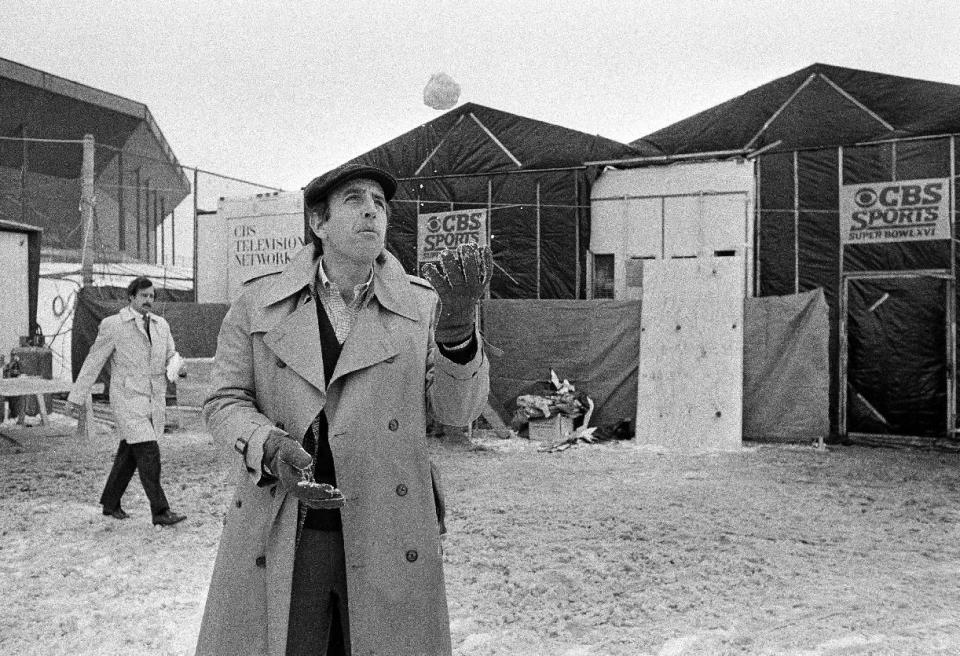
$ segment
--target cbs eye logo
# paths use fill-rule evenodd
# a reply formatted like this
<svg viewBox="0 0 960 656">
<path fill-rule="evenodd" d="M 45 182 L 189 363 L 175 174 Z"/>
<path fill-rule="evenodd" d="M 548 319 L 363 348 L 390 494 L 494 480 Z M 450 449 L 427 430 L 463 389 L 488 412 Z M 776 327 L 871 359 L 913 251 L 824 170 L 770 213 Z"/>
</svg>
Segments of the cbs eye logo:
<svg viewBox="0 0 960 656">
<path fill-rule="evenodd" d="M 427 223 L 427 228 L 429 232 L 433 233 L 441 231 L 443 226 L 441 221 L 438 217 L 434 216 L 429 219 Z"/>
<path fill-rule="evenodd" d="M 871 188 L 860 188 L 855 194 L 854 199 L 857 205 L 862 208 L 867 208 L 877 203 L 878 196 L 875 190 Z"/>
</svg>

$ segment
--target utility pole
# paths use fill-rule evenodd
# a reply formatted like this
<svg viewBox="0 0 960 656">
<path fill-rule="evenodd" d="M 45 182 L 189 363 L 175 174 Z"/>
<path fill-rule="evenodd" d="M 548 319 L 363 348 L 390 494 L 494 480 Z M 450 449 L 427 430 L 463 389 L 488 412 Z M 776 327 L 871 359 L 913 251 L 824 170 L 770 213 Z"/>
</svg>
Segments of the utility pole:
<svg viewBox="0 0 960 656">
<path fill-rule="evenodd" d="M 193 299 L 195 303 L 198 302 L 197 274 L 198 270 L 198 236 L 199 232 L 198 213 L 198 169 L 194 168 L 193 171 L 193 223 L 192 256 L 193 254 L 192 269 Z"/>
<path fill-rule="evenodd" d="M 83 287 L 92 286 L 93 278 L 93 265 L 92 243 L 94 223 L 95 198 L 94 187 L 94 165 L 95 143 L 93 135 L 85 134 L 83 140 L 83 152 L 81 174 L 81 194 L 80 205 L 83 230 L 82 239 L 81 264 L 82 282 Z"/>
</svg>

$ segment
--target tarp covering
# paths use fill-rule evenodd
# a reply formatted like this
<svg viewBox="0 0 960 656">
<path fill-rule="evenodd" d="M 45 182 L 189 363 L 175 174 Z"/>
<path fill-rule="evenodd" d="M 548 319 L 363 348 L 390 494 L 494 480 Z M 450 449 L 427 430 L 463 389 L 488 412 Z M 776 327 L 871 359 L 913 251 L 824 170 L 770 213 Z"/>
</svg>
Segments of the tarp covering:
<svg viewBox="0 0 960 656">
<path fill-rule="evenodd" d="M 538 298 L 573 299 L 585 296 L 585 254 L 589 244 L 589 173 L 582 167 L 585 161 L 636 156 L 637 150 L 618 142 L 468 102 L 350 161 L 385 167 L 401 180 L 392 204 L 393 213 L 386 243 L 410 273 L 416 270 L 417 213 L 491 208 L 492 246 L 497 266 L 491 285 L 492 298 Z M 539 219 L 539 276 L 537 228 Z"/>
<path fill-rule="evenodd" d="M 482 305 L 484 339 L 504 353 L 490 358 L 491 395 L 500 405 L 495 408 L 507 422 L 516 408 L 515 400 L 518 395 L 549 386 L 551 368 L 562 379 L 568 380 L 597 404 L 590 425 L 608 425 L 623 419 L 633 422 L 636 414 L 637 376 L 640 328 L 640 301 L 585 300 L 577 301 L 555 300 L 487 300 Z"/>
<path fill-rule="evenodd" d="M 216 351 L 216 342 L 220 326 L 229 306 L 225 304 L 201 304 L 162 300 L 171 290 L 156 289 L 159 298 L 152 311 L 168 320 L 177 351 L 185 358 L 198 358 L 213 357 Z M 96 337 L 100 322 L 107 316 L 116 312 L 128 302 L 125 290 L 101 287 L 93 289 L 83 288 L 78 292 L 74 315 L 71 357 L 74 378 L 79 372 L 85 358 Z M 107 383 L 109 379 L 109 374 L 102 374 L 100 380 Z"/>
<path fill-rule="evenodd" d="M 799 294 L 746 299 L 744 308 L 743 411 L 743 438 L 764 441 L 794 441 L 826 437 L 829 433 L 829 397 L 828 308 L 822 289 Z"/>
<path fill-rule="evenodd" d="M 863 432 L 928 438 L 939 435 L 956 442 L 958 437 L 947 423 L 946 377 L 956 378 L 944 336 L 947 309 L 960 303 L 960 295 L 949 303 L 942 285 L 885 278 L 883 283 L 852 283 L 848 317 L 839 316 L 846 278 L 863 272 L 954 271 L 959 261 L 949 239 L 876 243 L 850 243 L 841 247 L 839 211 L 841 185 L 881 184 L 907 180 L 948 179 L 960 169 L 960 86 L 819 64 L 814 64 L 637 140 L 632 145 L 643 150 L 666 155 L 771 148 L 757 157 L 756 288 L 760 296 L 782 295 L 822 288 L 829 308 L 830 410 L 831 433 Z M 850 325 L 847 371 L 841 371 L 839 325 L 845 317 Z M 848 376 L 846 425 L 839 426 L 840 378 Z M 892 301 L 880 315 L 869 309 L 886 293 Z M 876 366 L 886 361 L 882 373 Z M 959 216 L 954 206 L 954 224 Z"/>
<path fill-rule="evenodd" d="M 843 291 L 840 272 L 853 276 L 865 272 L 902 272 L 937 269 L 951 271 L 951 248 L 949 240 L 845 244 L 840 262 L 839 180 L 848 185 L 929 178 L 950 178 L 951 166 L 960 171 L 960 151 L 952 164 L 950 137 L 843 148 L 842 173 L 836 147 L 765 155 L 758 157 L 759 193 L 757 228 L 758 290 L 761 295 L 780 295 L 818 288 L 823 289 L 830 312 L 830 416 L 832 432 L 841 432 L 838 423 L 840 348 L 838 333 L 840 302 Z M 847 431 L 930 437 L 949 433 L 946 426 L 945 362 L 948 355 L 944 338 L 946 294 L 942 285 L 886 280 L 868 286 L 855 282 L 850 294 L 848 374 L 857 387 L 847 393 Z M 894 300 L 878 314 L 867 309 L 887 292 Z M 876 418 L 878 408 L 884 408 L 898 418 L 887 425 Z M 928 390 L 921 411 L 913 412 L 916 390 Z M 881 378 L 875 367 L 879 359 L 887 362 Z M 878 317 L 884 317 L 884 326 L 874 325 Z M 874 326 L 865 332 L 855 329 L 866 325 Z M 903 284 L 912 290 L 904 297 Z"/>
<path fill-rule="evenodd" d="M 940 83 L 817 63 L 763 85 L 725 102 L 634 141 L 631 145 L 648 153 L 675 154 L 758 148 L 781 141 L 777 149 L 784 150 L 808 146 L 843 145 L 873 140 L 955 133 L 960 132 L 960 85 Z"/>
<path fill-rule="evenodd" d="M 849 281 L 848 330 L 849 352 L 848 406 L 848 429 L 853 432 L 928 437 L 942 436 L 946 430 L 947 365 L 945 357 L 947 281 L 929 277 L 899 279 L 855 280 Z"/>
</svg>

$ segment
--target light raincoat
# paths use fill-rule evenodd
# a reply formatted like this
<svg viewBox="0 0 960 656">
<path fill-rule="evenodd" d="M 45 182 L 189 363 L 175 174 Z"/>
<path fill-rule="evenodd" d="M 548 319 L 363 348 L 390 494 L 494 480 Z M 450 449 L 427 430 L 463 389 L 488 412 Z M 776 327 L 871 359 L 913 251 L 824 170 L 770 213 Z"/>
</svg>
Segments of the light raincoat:
<svg viewBox="0 0 960 656">
<path fill-rule="evenodd" d="M 148 313 L 151 335 L 149 340 L 141 316 L 127 305 L 116 314 L 108 316 L 101 321 L 96 339 L 87 356 L 67 400 L 77 404 L 84 403 L 104 364 L 110 360 L 110 403 L 115 419 L 119 438 L 131 444 L 155 440 L 161 437 L 164 431 L 165 419 L 168 362 L 177 355 L 168 323 L 161 317 Z"/>
<path fill-rule="evenodd" d="M 312 243 L 301 250 L 285 271 L 251 281 L 225 317 L 219 337 L 215 369 L 215 390 L 205 403 L 204 414 L 214 438 L 232 447 L 238 437 L 247 442 L 246 457 L 237 456 L 239 482 L 230 504 L 211 581 L 197 649 L 199 655 L 285 654 L 299 502 L 279 485 L 262 478 L 263 441 L 276 426 L 301 441 L 321 407 L 326 410 L 338 486 L 346 497 L 342 515 L 352 653 L 358 655 L 408 656 L 450 654 L 451 648 L 433 480 L 425 439 L 428 403 L 439 421 L 449 425 L 465 425 L 481 414 L 489 389 L 488 363 L 481 348 L 472 362 L 461 366 L 435 354 L 433 327 L 437 314 L 437 295 L 424 280 L 406 275 L 398 260 L 384 251 L 374 264 L 373 298 L 361 311 L 345 343 L 331 380 L 325 382 L 316 310 L 309 294 L 301 293 L 316 274 L 317 258 Z"/>
</svg>

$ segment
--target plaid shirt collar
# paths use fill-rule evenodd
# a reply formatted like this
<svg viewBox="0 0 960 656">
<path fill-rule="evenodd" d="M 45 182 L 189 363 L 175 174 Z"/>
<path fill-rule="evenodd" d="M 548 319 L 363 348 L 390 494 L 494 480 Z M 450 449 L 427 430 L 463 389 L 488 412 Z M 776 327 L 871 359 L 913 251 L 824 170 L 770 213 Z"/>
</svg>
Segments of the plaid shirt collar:
<svg viewBox="0 0 960 656">
<path fill-rule="evenodd" d="M 325 271 L 323 264 L 323 257 L 321 256 L 317 262 L 317 273 L 312 284 L 313 288 L 312 291 L 317 294 L 323 294 L 329 298 L 335 293 L 339 295 L 340 291 L 338 286 L 334 282 L 330 280 Z M 361 307 L 367 303 L 372 295 L 372 285 L 374 273 L 372 265 L 366 281 L 353 287 L 353 299 L 348 305 L 357 308 Z M 316 285 L 317 281 L 321 284 Z"/>
</svg>

